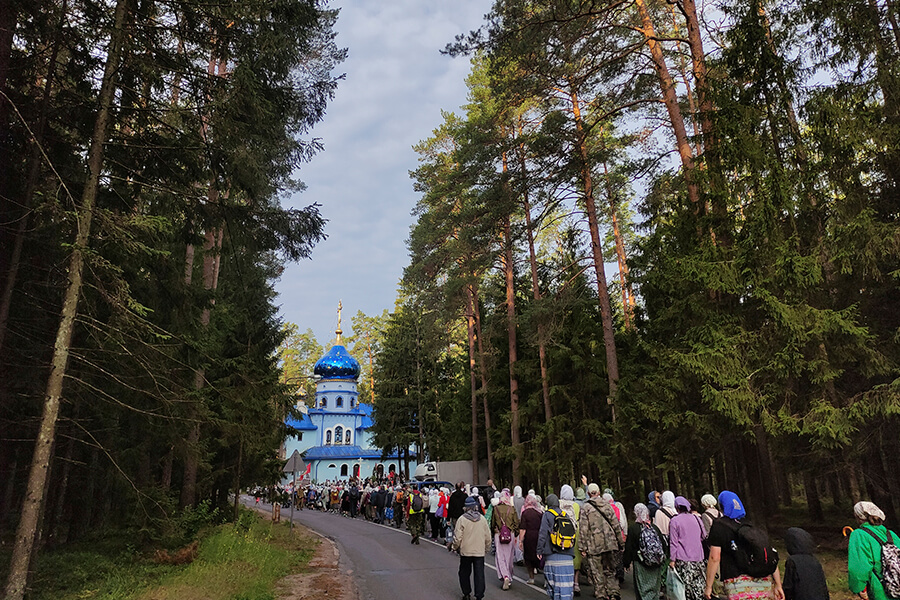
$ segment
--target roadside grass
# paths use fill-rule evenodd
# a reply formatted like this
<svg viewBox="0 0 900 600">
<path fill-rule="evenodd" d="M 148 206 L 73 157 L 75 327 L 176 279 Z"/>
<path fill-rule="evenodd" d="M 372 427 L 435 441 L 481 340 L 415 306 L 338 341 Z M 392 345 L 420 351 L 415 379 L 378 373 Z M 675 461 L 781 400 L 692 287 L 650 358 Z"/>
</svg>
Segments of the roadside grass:
<svg viewBox="0 0 900 600">
<path fill-rule="evenodd" d="M 313 556 L 317 541 L 291 533 L 287 523 L 274 525 L 248 512 L 237 523 L 205 528 L 199 535 L 200 543 L 197 556 L 192 563 L 178 566 L 159 564 L 154 558 L 154 552 L 137 552 L 125 542 L 106 539 L 90 546 L 44 553 L 38 560 L 28 600 L 274 600 L 275 582 L 288 574 L 301 571 Z"/>
</svg>

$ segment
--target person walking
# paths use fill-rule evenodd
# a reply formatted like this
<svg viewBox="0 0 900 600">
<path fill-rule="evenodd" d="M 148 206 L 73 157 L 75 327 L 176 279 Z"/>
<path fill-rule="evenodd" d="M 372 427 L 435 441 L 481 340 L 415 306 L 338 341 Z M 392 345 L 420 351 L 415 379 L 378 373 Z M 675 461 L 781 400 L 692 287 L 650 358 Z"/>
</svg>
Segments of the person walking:
<svg viewBox="0 0 900 600">
<path fill-rule="evenodd" d="M 701 516 L 702 522 L 707 535 L 708 535 L 713 522 L 722 516 L 722 514 L 717 508 L 717 502 L 716 497 L 711 494 L 706 494 L 701 497 L 701 503 L 704 509 L 704 510 Z"/>
<path fill-rule="evenodd" d="M 418 545 L 420 536 L 424 534 L 425 504 L 423 496 L 417 488 L 413 488 L 407 499 L 408 525 L 411 536 L 411 544 Z"/>
<path fill-rule="evenodd" d="M 706 573 L 706 584 L 704 595 L 707 599 L 711 596 L 716 574 L 720 567 L 726 599 L 751 599 L 756 600 L 771 599 L 784 600 L 784 595 L 780 575 L 777 565 L 772 574 L 764 577 L 755 577 L 743 572 L 736 559 L 737 539 L 737 528 L 749 525 L 744 519 L 746 512 L 740 498 L 734 493 L 726 490 L 719 494 L 718 501 L 724 516 L 714 522 L 708 538 L 709 556 Z"/>
<path fill-rule="evenodd" d="M 830 596 L 823 568 L 821 564 L 814 554 L 816 546 L 812 536 L 802 528 L 792 527 L 785 532 L 784 541 L 789 557 L 786 561 L 783 582 L 785 600 L 829 600 Z"/>
<path fill-rule="evenodd" d="M 884 600 L 888 597 L 883 584 L 882 559 L 882 546 L 891 543 L 896 546 L 900 546 L 900 540 L 897 535 L 887 529 L 884 525 L 885 515 L 879 507 L 870 502 L 863 501 L 854 505 L 854 515 L 860 526 L 852 532 L 849 539 L 848 556 L 848 582 L 850 591 L 864 600 Z"/>
<path fill-rule="evenodd" d="M 561 512 L 558 495 L 551 494 L 546 497 L 547 510 L 543 514 L 538 539 L 537 550 L 539 559 L 543 559 L 544 564 L 543 571 L 545 578 L 545 589 L 552 600 L 572 600 L 574 592 L 574 548 L 562 548 L 553 544 L 552 537 L 555 522 L 558 517 L 571 518 Z"/>
<path fill-rule="evenodd" d="M 472 585 L 471 576 L 474 580 L 474 590 L 475 600 L 481 600 L 485 592 L 484 558 L 490 547 L 491 541 L 490 528 L 481 513 L 479 504 L 475 497 L 465 499 L 464 512 L 456 521 L 452 543 L 449 550 L 459 552 L 460 560 L 458 572 L 459 581 L 462 594 L 462 600 L 471 600 Z"/>
<path fill-rule="evenodd" d="M 428 524 L 430 525 L 431 533 L 430 537 L 432 541 L 436 541 L 438 537 L 440 521 L 437 516 L 437 510 L 439 506 L 441 495 L 439 490 L 436 485 L 430 489 L 428 493 L 428 508 L 427 512 L 428 520 Z"/>
<path fill-rule="evenodd" d="M 666 490 L 661 494 L 661 505 L 657 511 L 654 518 L 654 522 L 662 533 L 667 539 L 669 535 L 669 525 L 671 520 L 677 513 L 674 502 L 676 497 L 673 492 Z"/>
<path fill-rule="evenodd" d="M 404 490 L 398 485 L 393 493 L 392 503 L 394 526 L 399 529 L 403 523 L 406 495 Z"/>
<path fill-rule="evenodd" d="M 620 600 L 620 588 L 616 573 L 616 552 L 624 549 L 624 542 L 619 523 L 614 511 L 608 502 L 602 498 L 598 484 L 593 483 L 588 486 L 589 498 L 583 508 L 579 522 L 580 538 L 580 550 L 583 557 L 588 563 L 595 598 L 603 600 Z"/>
<path fill-rule="evenodd" d="M 690 502 L 682 496 L 677 496 L 674 501 L 678 514 L 669 522 L 670 550 L 669 567 L 674 569 L 684 583 L 686 600 L 702 600 L 706 581 L 705 577 L 706 565 L 704 554 L 703 544 L 706 534 L 700 517 L 690 512 Z"/>
<path fill-rule="evenodd" d="M 525 498 L 520 523 L 519 546 L 523 553 L 523 559 L 528 575 L 528 584 L 534 584 L 535 574 L 540 567 L 540 560 L 537 553 L 538 538 L 542 520 L 543 510 L 536 497 L 530 494 Z"/>
<path fill-rule="evenodd" d="M 566 484 L 561 487 L 560 492 L 560 508 L 568 514 L 576 524 L 579 523 L 582 507 L 575 499 L 574 490 L 570 485 Z M 576 533 L 575 544 L 573 548 L 574 552 L 573 569 L 574 567 L 574 584 L 573 591 L 576 596 L 580 595 L 580 579 L 583 557 L 579 547 L 580 537 L 580 529 Z"/>
<path fill-rule="evenodd" d="M 663 567 L 668 551 L 664 538 L 659 530 L 651 520 L 649 508 L 644 503 L 638 503 L 634 507 L 635 522 L 629 526 L 623 556 L 623 564 L 626 569 L 633 564 L 633 578 L 636 600 L 659 600 L 663 579 Z"/>
<path fill-rule="evenodd" d="M 492 510 L 491 528 L 494 539 L 496 551 L 495 562 L 498 577 L 502 582 L 502 590 L 509 590 L 512 581 L 514 560 L 515 556 L 513 540 L 519 536 L 519 521 L 513 501 L 508 489 L 504 489 L 500 494 L 499 502 Z"/>
<path fill-rule="evenodd" d="M 455 527 L 458 520 L 463 514 L 465 509 L 465 503 L 468 496 L 465 490 L 465 482 L 459 481 L 456 485 L 454 492 L 449 496 L 447 508 L 447 517 L 450 522 L 449 532 L 455 531 Z"/>
</svg>

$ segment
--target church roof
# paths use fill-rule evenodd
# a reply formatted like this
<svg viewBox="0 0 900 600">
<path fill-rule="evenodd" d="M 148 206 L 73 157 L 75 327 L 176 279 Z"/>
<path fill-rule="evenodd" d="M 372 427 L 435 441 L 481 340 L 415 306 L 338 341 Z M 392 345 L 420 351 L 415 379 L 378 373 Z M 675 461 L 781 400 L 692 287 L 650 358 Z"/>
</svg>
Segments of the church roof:
<svg viewBox="0 0 900 600">
<path fill-rule="evenodd" d="M 313 370 L 314 374 L 319 376 L 324 379 L 335 379 L 356 380 L 360 373 L 360 366 L 358 361 L 349 354 L 344 346 L 336 344 L 321 358 L 316 363 Z"/>
<path fill-rule="evenodd" d="M 380 460 L 382 456 L 381 450 L 369 448 L 364 449 L 356 445 L 327 445 L 325 446 L 315 446 L 310 448 L 305 452 L 303 457 L 305 461 L 335 459 L 355 459 L 359 458 Z M 398 458 L 397 452 L 393 451 L 387 458 Z"/>
<path fill-rule="evenodd" d="M 289 417 L 284 421 L 287 425 L 301 431 L 313 431 L 317 429 L 317 426 L 313 424 L 308 414 L 302 414 L 302 418 L 300 419 Z"/>
</svg>

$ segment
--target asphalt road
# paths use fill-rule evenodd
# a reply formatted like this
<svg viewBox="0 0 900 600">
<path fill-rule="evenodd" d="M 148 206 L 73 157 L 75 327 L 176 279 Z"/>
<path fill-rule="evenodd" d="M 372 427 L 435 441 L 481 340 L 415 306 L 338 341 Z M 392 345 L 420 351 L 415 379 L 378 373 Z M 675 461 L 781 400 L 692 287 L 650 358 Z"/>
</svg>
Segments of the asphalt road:
<svg viewBox="0 0 900 600">
<path fill-rule="evenodd" d="M 397 600 L 405 597 L 426 598 L 430 600 L 459 600 L 461 596 L 457 573 L 459 562 L 457 554 L 446 551 L 445 547 L 422 537 L 418 546 L 410 544 L 410 536 L 405 528 L 397 529 L 368 522 L 361 515 L 355 519 L 313 510 L 294 510 L 294 521 L 303 525 L 336 542 L 340 552 L 340 570 L 354 577 L 359 590 L 360 600 Z M 536 575 L 536 585 L 527 585 L 527 572 L 523 566 L 514 566 L 514 580 L 509 591 L 503 591 L 495 570 L 493 557 L 489 554 L 485 559 L 486 600 L 511 600 L 510 596 L 532 600 L 545 600 L 547 596 L 543 588 L 542 574 Z M 622 600 L 634 600 L 631 572 L 627 572 L 622 591 Z M 588 584 L 582 584 L 581 598 L 593 598 L 593 588 Z M 282 520 L 290 519 L 290 509 L 282 508 Z M 253 505 L 253 498 L 246 498 L 246 504 Z"/>
</svg>

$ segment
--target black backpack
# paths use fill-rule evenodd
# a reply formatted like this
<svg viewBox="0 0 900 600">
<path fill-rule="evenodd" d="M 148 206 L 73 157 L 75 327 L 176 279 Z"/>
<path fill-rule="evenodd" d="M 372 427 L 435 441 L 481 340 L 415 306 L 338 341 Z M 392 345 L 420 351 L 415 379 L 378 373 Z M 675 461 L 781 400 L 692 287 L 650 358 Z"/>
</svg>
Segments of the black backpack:
<svg viewBox="0 0 900 600">
<path fill-rule="evenodd" d="M 755 578 L 760 578 L 772 575 L 776 569 L 779 561 L 778 551 L 770 544 L 768 536 L 765 531 L 748 523 L 735 522 L 727 525 L 735 533 L 729 549 L 740 572 Z"/>
<path fill-rule="evenodd" d="M 411 507 L 414 512 L 419 512 L 423 510 L 424 503 L 421 494 L 413 494 L 411 502 Z"/>
</svg>

